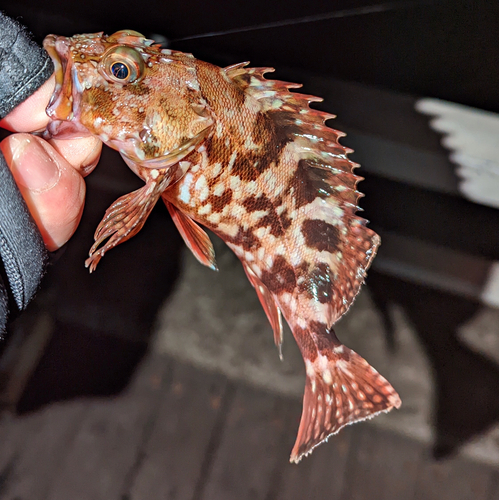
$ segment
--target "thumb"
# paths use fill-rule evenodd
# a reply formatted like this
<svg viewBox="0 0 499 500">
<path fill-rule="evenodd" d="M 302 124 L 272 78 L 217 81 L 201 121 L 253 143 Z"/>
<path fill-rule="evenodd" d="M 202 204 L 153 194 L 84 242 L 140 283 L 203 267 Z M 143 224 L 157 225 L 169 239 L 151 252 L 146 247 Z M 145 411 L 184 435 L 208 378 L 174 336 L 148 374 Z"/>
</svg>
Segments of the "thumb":
<svg viewBox="0 0 499 500">
<path fill-rule="evenodd" d="M 72 235 L 76 229 L 82 215 L 85 193 L 85 186 L 82 176 L 49 144 L 40 138 L 27 134 L 13 134 L 8 137 L 0 144 L 0 148 L 3 153 L 18 186 L 41 233 L 48 250 L 53 251 L 63 245 Z"/>
</svg>

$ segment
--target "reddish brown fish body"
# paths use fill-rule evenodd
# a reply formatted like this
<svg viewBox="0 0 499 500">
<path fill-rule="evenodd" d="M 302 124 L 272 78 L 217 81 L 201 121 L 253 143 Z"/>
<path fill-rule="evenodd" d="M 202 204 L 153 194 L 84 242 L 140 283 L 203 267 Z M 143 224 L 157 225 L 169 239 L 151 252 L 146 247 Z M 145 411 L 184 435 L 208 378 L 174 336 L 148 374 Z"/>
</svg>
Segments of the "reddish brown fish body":
<svg viewBox="0 0 499 500">
<path fill-rule="evenodd" d="M 400 399 L 389 383 L 362 358 L 339 342 L 331 327 L 350 306 L 359 289 L 379 243 L 379 237 L 355 214 L 360 193 L 355 189 L 359 179 L 352 172 L 355 165 L 347 159 L 347 151 L 337 140 L 343 135 L 323 123 L 332 116 L 309 108 L 309 103 L 320 99 L 289 91 L 299 85 L 264 79 L 265 68 L 245 68 L 244 64 L 222 69 L 180 53 L 162 51 L 133 32 L 120 32 L 107 38 L 98 33 L 92 40 L 94 53 L 82 52 L 84 38 L 66 39 L 48 38 L 47 46 L 52 55 L 72 47 L 61 69 L 74 63 L 72 90 L 66 88 L 62 82 L 49 113 L 60 122 L 76 122 L 75 130 L 82 126 L 121 151 L 126 162 L 146 183 L 145 187 L 120 199 L 109 209 L 97 231 L 87 264 L 93 270 L 106 251 L 137 233 L 161 195 L 187 245 L 201 262 L 215 268 L 214 253 L 208 238 L 197 222 L 217 233 L 239 257 L 271 323 L 277 346 L 282 344 L 281 312 L 290 326 L 304 358 L 307 372 L 302 420 L 290 460 L 297 461 L 341 427 L 400 405 Z M 134 80 L 115 82 L 122 74 L 120 46 L 126 46 L 125 62 L 138 61 L 136 71 L 143 72 Z M 106 104 L 106 112 L 92 104 L 70 109 L 64 98 L 76 88 L 83 94 L 72 99 L 91 104 L 99 94 Z M 126 100 L 137 109 L 136 124 L 118 110 L 109 103 Z M 152 101 L 161 96 L 163 79 L 169 86 L 169 98 Z M 146 112 L 144 95 L 150 95 L 152 107 Z M 93 58 L 95 62 L 82 65 L 81 60 Z"/>
</svg>

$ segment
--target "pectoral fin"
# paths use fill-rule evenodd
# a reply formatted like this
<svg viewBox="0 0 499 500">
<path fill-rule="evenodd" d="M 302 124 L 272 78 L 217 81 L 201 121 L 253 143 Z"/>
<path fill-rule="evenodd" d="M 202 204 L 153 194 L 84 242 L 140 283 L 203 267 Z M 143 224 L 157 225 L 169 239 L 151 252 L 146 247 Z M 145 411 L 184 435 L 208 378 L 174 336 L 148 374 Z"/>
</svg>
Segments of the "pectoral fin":
<svg viewBox="0 0 499 500">
<path fill-rule="evenodd" d="M 199 262 L 213 270 L 218 270 L 215 260 L 215 254 L 213 246 L 207 234 L 199 225 L 164 198 L 163 199 L 176 226 L 187 246 L 192 252 Z"/>
<path fill-rule="evenodd" d="M 110 206 L 106 212 L 94 235 L 95 242 L 91 248 L 89 253 L 89 257 L 84 264 L 92 273 L 100 260 L 108 250 L 129 239 L 140 231 L 159 198 L 164 188 L 161 182 L 157 182 L 149 179 L 145 186 L 124 196 L 121 197 Z"/>
</svg>

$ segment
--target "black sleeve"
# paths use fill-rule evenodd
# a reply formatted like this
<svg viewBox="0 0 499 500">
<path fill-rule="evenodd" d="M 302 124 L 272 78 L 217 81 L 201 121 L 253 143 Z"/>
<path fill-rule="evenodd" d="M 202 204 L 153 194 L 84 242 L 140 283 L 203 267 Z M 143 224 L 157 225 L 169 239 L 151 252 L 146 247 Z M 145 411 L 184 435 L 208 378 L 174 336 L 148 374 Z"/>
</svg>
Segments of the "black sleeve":
<svg viewBox="0 0 499 500">
<path fill-rule="evenodd" d="M 22 311 L 33 297 L 38 287 L 46 267 L 48 255 L 39 232 L 19 192 L 4 158 L 0 152 L 0 335 L 4 332 L 10 312 Z M 31 40 L 25 28 L 0 12 L 0 118 L 2 118 L 28 97 L 48 79 L 53 71 L 52 62 L 44 50 Z"/>
</svg>

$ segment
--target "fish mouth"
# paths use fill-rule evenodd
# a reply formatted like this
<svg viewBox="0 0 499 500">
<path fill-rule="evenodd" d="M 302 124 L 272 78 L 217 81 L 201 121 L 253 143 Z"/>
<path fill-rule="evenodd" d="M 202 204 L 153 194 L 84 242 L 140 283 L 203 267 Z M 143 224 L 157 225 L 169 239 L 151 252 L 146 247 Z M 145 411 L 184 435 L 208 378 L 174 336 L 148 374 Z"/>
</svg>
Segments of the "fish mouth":
<svg viewBox="0 0 499 500">
<path fill-rule="evenodd" d="M 52 120 L 71 121 L 74 116 L 75 103 L 78 96 L 75 96 L 73 91 L 80 87 L 72 61 L 70 49 L 70 42 L 68 38 L 54 35 L 48 35 L 43 42 L 43 46 L 53 61 L 55 77 L 56 82 L 54 92 L 49 102 L 46 112 Z"/>
</svg>

